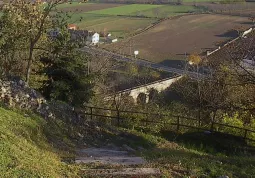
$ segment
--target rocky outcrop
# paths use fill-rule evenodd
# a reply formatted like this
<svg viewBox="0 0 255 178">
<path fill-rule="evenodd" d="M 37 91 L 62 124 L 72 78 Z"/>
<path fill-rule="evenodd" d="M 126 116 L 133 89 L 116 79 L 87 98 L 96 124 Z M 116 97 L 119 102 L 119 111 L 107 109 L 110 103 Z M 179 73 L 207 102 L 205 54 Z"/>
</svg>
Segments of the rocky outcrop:
<svg viewBox="0 0 255 178">
<path fill-rule="evenodd" d="M 46 100 L 37 92 L 33 89 L 29 88 L 24 81 L 21 80 L 17 81 L 6 81 L 0 80 L 0 98 L 3 103 L 9 107 L 17 107 L 21 109 L 29 109 L 36 110 L 40 109 L 42 103 L 46 103 Z"/>
<path fill-rule="evenodd" d="M 101 130 L 97 123 L 92 121 L 87 121 L 85 116 L 82 111 L 77 112 L 74 108 L 66 103 L 59 101 L 47 101 L 40 93 L 35 90 L 31 88 L 23 81 L 18 79 L 12 80 L 0 80 L 0 103 L 6 107 L 13 108 L 17 108 L 23 110 L 30 110 L 39 115 L 43 118 L 50 124 L 56 125 L 62 129 L 65 129 L 64 132 L 68 133 L 69 137 L 70 137 L 84 144 L 85 144 L 85 139 L 90 141 L 95 140 L 95 138 L 101 138 L 102 136 Z M 56 140 L 53 141 L 56 142 Z"/>
<path fill-rule="evenodd" d="M 7 81 L 0 80 L 0 101 L 6 106 L 12 108 L 17 108 L 25 110 L 31 110 L 39 114 L 44 118 L 46 119 L 58 117 L 58 118 L 65 119 L 65 121 L 70 121 L 68 122 L 76 121 L 79 119 L 79 115 L 73 111 L 75 109 L 67 104 L 60 102 L 47 102 L 46 100 L 40 93 L 33 89 L 28 86 L 25 82 L 21 80 L 17 80 Z"/>
</svg>

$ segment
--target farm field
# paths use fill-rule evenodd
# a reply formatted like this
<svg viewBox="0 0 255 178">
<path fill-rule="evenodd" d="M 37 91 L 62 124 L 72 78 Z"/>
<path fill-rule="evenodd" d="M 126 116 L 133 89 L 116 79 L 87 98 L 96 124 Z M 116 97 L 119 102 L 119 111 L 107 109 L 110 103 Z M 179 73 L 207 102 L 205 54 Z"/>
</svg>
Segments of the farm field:
<svg viewBox="0 0 255 178">
<path fill-rule="evenodd" d="M 95 31 L 100 32 L 106 31 L 111 33 L 113 36 L 123 38 L 128 37 L 128 34 L 132 33 L 136 31 L 141 30 L 146 27 L 150 24 L 156 20 L 150 19 L 139 18 L 117 17 L 105 17 L 107 18 L 102 18 L 96 19 L 94 22 L 88 21 L 92 23 L 82 23 L 78 24 L 80 28 L 87 29 Z"/>
<path fill-rule="evenodd" d="M 89 12 L 94 14 L 109 15 L 130 15 L 138 13 L 142 11 L 144 11 L 157 8 L 159 7 L 163 7 L 165 5 L 157 5 L 141 4 L 131 4 L 133 5 L 128 5 L 117 7 L 111 8 L 95 11 Z"/>
<path fill-rule="evenodd" d="M 70 22 L 71 23 L 77 24 L 80 29 L 86 29 L 99 32 L 107 31 L 111 33 L 114 36 L 122 38 L 126 37 L 129 34 L 136 31 L 144 28 L 156 21 L 156 19 L 142 18 L 121 17 L 117 16 L 99 15 L 92 14 L 88 14 L 84 13 L 85 14 L 74 14 L 71 19 Z"/>
<path fill-rule="evenodd" d="M 203 11 L 203 9 L 199 7 L 189 6 L 184 5 L 180 6 L 172 5 L 166 5 L 152 9 L 143 11 L 140 11 L 135 14 L 130 14 L 132 15 L 136 15 L 149 17 L 160 18 L 169 17 L 177 15 L 179 15 L 187 13 L 191 13 Z"/>
<path fill-rule="evenodd" d="M 158 25 L 156 27 L 130 39 L 127 39 L 115 44 L 105 45 L 104 47 L 114 51 L 118 49 L 116 52 L 120 53 L 120 47 L 121 49 L 121 53 L 130 54 L 130 51 L 139 50 L 139 57 L 155 62 L 165 62 L 171 60 L 176 60 L 185 59 L 185 54 L 194 53 L 200 53 L 207 50 L 211 50 L 217 47 L 216 43 L 221 43 L 230 39 L 237 36 L 237 33 L 233 32 L 230 33 L 229 31 L 235 28 L 244 27 L 242 28 L 247 28 L 251 27 L 251 23 L 249 23 L 248 19 L 244 17 L 229 16 L 223 15 L 213 15 L 206 14 L 202 15 L 192 15 L 165 21 Z"/>
<path fill-rule="evenodd" d="M 188 13 L 195 12 L 199 12 L 200 8 L 191 6 L 157 5 L 139 4 L 127 5 L 117 6 L 119 7 L 107 8 L 100 10 L 90 11 L 89 7 L 95 6 L 101 4 L 94 4 L 85 4 L 80 6 L 78 11 L 74 10 L 78 7 L 71 4 L 70 8 L 73 8 L 72 18 L 70 19 L 70 23 L 74 23 L 78 25 L 80 29 L 84 29 L 93 30 L 101 32 L 106 30 L 112 34 L 117 37 L 124 38 L 130 34 L 142 29 L 148 26 L 152 23 L 157 21 L 160 18 L 165 17 L 169 17 Z M 89 12 L 85 12 L 86 9 Z M 148 18 L 143 18 L 146 16 Z M 63 7 L 66 9 L 66 6 Z"/>
<path fill-rule="evenodd" d="M 65 12 L 78 12 L 82 13 L 92 11 L 100 10 L 110 8 L 116 7 L 123 6 L 123 4 L 105 3 L 82 3 L 80 4 L 76 2 L 71 3 L 73 4 L 62 4 L 58 6 L 58 10 L 59 9 Z"/>
<path fill-rule="evenodd" d="M 255 15 L 255 2 L 247 2 L 245 3 L 226 4 L 221 4 L 203 3 L 199 3 L 199 5 L 203 6 L 209 10 L 218 13 L 225 13 L 237 15 L 244 15 L 248 16 Z M 187 3 L 187 5 L 191 5 L 194 3 Z"/>
</svg>

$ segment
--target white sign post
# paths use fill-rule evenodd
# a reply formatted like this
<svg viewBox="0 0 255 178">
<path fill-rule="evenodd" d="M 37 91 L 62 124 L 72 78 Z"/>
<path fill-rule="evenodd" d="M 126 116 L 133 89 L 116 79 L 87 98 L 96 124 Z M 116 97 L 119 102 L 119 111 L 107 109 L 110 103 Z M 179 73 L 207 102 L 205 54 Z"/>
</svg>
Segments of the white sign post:
<svg viewBox="0 0 255 178">
<path fill-rule="evenodd" d="M 139 51 L 134 51 L 135 59 L 136 57 L 139 53 Z"/>
</svg>

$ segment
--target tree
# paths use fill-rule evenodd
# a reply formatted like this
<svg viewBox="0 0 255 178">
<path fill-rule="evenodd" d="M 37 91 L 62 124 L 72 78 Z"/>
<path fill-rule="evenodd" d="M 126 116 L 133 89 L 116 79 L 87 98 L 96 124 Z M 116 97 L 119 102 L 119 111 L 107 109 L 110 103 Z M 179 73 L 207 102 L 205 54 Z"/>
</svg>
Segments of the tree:
<svg viewBox="0 0 255 178">
<path fill-rule="evenodd" d="M 92 75 L 88 75 L 88 69 L 87 65 L 88 59 L 88 55 L 78 50 L 80 42 L 76 41 L 71 41 L 69 32 L 67 28 L 67 18 L 69 18 L 68 14 L 62 14 L 58 12 L 56 8 L 58 4 L 63 3 L 59 0 L 51 1 L 44 5 L 38 2 L 33 3 L 25 0 L 15 0 L 5 5 L 3 15 L 0 19 L 1 36 L 0 37 L 1 63 L 13 69 L 11 65 L 12 62 L 21 63 L 21 71 L 18 72 L 18 76 L 25 78 L 27 83 L 39 82 L 39 78 L 43 77 L 43 82 L 36 88 L 39 88 L 47 99 L 52 99 L 64 101 L 76 106 L 82 106 L 83 103 L 88 101 L 93 94 L 93 88 L 94 84 Z M 52 36 L 50 32 L 56 32 L 58 35 Z M 35 80 L 31 80 L 33 76 L 38 76 Z M 10 75 L 16 74 L 16 69 L 14 69 L 15 72 L 10 73 Z M 8 71 L 3 69 L 3 71 L 7 73 Z"/>
<path fill-rule="evenodd" d="M 195 113 L 198 109 L 199 113 L 204 113 L 205 117 L 200 118 L 206 122 L 211 114 L 213 120 L 215 119 L 217 114 L 219 121 L 225 114 L 232 115 L 238 113 L 240 119 L 244 119 L 246 124 L 250 124 L 255 112 L 255 73 L 254 71 L 255 67 L 254 62 L 255 48 L 254 41 L 255 34 L 253 32 L 245 38 L 240 38 L 232 43 L 224 47 L 215 53 L 209 56 L 203 65 L 207 65 L 210 70 L 210 75 L 199 80 L 185 78 L 177 82 L 175 86 L 175 91 L 180 97 L 183 104 L 189 108 Z M 188 58 L 192 61 L 196 61 L 195 56 Z M 248 60 L 248 64 L 244 63 Z"/>
<path fill-rule="evenodd" d="M 78 44 L 71 41 L 67 30 L 61 33 L 58 37 L 54 39 L 54 44 L 50 55 L 46 54 L 46 57 L 42 57 L 40 61 L 44 64 L 44 68 L 41 72 L 46 74 L 48 79 L 44 83 L 41 90 L 45 97 L 49 99 L 60 100 L 71 104 L 78 107 L 82 107 L 84 103 L 89 101 L 89 100 L 93 95 L 93 90 L 94 84 L 93 75 L 88 73 L 87 62 L 88 64 L 88 56 L 83 52 L 77 50 Z"/>
<path fill-rule="evenodd" d="M 199 55 L 195 54 L 191 54 L 191 56 L 190 54 L 188 58 L 189 64 L 194 65 L 199 65 L 202 61 L 201 57 Z"/>
<path fill-rule="evenodd" d="M 34 60 L 39 58 L 38 57 L 42 51 L 41 47 L 48 43 L 48 37 L 47 30 L 55 28 L 56 13 L 53 12 L 57 5 L 61 3 L 61 0 L 49 1 L 45 6 L 38 1 L 32 2 L 24 0 L 15 0 L 4 5 L 3 10 L 3 15 L 1 19 L 1 32 L 2 30 L 1 39 L 1 51 L 8 49 L 14 50 L 13 54 L 14 53 L 23 53 L 24 57 L 27 62 L 26 66 L 25 77 L 26 82 L 29 83 L 31 68 Z M 8 43 L 11 42 L 11 45 L 14 45 L 14 47 L 9 48 Z"/>
</svg>

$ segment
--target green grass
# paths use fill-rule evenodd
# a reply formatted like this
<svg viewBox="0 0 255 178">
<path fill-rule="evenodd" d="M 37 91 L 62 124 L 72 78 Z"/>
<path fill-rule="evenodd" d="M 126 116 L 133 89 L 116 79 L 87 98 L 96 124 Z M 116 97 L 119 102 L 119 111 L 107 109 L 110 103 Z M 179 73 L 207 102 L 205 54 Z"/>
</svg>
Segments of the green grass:
<svg viewBox="0 0 255 178">
<path fill-rule="evenodd" d="M 255 152 L 234 152 L 234 145 L 239 145 L 238 140 L 237 142 L 222 139 L 218 134 L 214 139 L 209 139 L 203 138 L 204 136 L 195 135 L 195 137 L 184 135 L 176 135 L 170 139 L 162 135 L 158 136 L 129 130 L 124 130 L 130 134 L 125 134 L 120 140 L 120 137 L 112 139 L 115 143 L 117 145 L 127 144 L 133 148 L 143 147 L 145 150 L 137 153 L 146 158 L 148 162 L 148 167 L 160 168 L 165 177 L 218 177 L 223 175 L 227 175 L 231 178 L 236 177 L 251 177 L 255 175 L 255 157 L 250 156 Z M 226 154 L 215 148 L 221 144 L 226 145 L 230 148 L 233 146 L 233 151 Z M 239 144 L 243 146 L 242 143 Z"/>
<path fill-rule="evenodd" d="M 20 177 L 54 177 L 73 176 L 68 166 L 61 162 L 61 159 L 59 155 L 60 152 L 56 149 L 53 148 L 51 144 L 47 141 L 46 135 L 49 136 L 58 132 L 58 129 L 48 127 L 46 121 L 39 117 L 32 114 L 25 115 L 25 114 L 18 111 L 16 112 L 2 108 L 0 108 L 0 173 L 1 177 L 13 177 L 11 178 Z"/>
<path fill-rule="evenodd" d="M 197 12 L 201 9 L 200 8 L 192 6 L 184 6 L 186 5 L 180 6 L 176 6 L 166 5 L 164 6 L 148 10 L 142 11 L 141 10 L 140 15 L 142 15 L 148 17 L 156 17 L 160 18 L 174 16 L 174 15 L 178 15 L 188 13 Z M 135 13 L 134 15 L 136 15 Z"/>
<path fill-rule="evenodd" d="M 72 19 L 70 19 L 70 23 L 74 23 L 78 25 L 80 29 L 85 29 L 92 30 L 100 32 L 106 30 L 112 34 L 113 35 L 119 37 L 124 37 L 130 33 L 139 29 L 145 28 L 146 27 L 157 20 L 153 19 L 137 18 L 122 17 L 116 16 L 103 15 L 95 14 L 77 13 L 72 16 Z M 82 16 L 82 20 L 80 22 L 80 20 Z"/>
<path fill-rule="evenodd" d="M 159 5 L 145 5 L 137 4 L 135 5 L 128 5 L 117 7 L 100 10 L 92 11 L 85 13 L 74 13 L 70 19 L 70 23 L 74 23 L 78 25 L 81 29 L 85 29 L 97 31 L 103 31 L 105 30 L 111 33 L 117 37 L 124 37 L 138 30 L 140 30 L 148 26 L 157 20 L 156 18 L 160 18 L 167 17 L 193 12 L 199 11 L 201 9 L 191 6 L 181 6 Z M 121 17 L 117 15 L 130 16 L 142 16 L 153 17 L 151 18 L 143 18 Z"/>
<path fill-rule="evenodd" d="M 137 31 L 135 30 L 141 29 L 146 27 L 154 21 L 150 19 L 146 19 L 130 18 L 115 18 L 113 19 L 112 19 L 107 22 L 103 22 L 103 23 L 90 26 L 87 26 L 88 29 L 91 29 L 97 31 L 102 31 L 106 30 L 112 34 L 114 36 L 121 37 L 125 37 L 132 32 Z M 84 24 L 84 28 L 86 28 L 86 24 Z M 79 26 L 83 27 L 81 23 Z"/>
<path fill-rule="evenodd" d="M 131 4 L 133 5 L 128 5 L 117 7 L 111 8 L 100 10 L 93 11 L 89 12 L 89 13 L 105 15 L 129 15 L 143 11 L 160 7 L 164 6 L 162 5 L 156 5 L 140 4 Z"/>
</svg>

